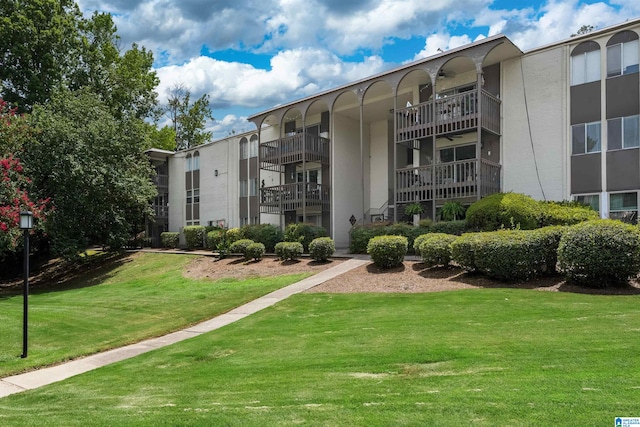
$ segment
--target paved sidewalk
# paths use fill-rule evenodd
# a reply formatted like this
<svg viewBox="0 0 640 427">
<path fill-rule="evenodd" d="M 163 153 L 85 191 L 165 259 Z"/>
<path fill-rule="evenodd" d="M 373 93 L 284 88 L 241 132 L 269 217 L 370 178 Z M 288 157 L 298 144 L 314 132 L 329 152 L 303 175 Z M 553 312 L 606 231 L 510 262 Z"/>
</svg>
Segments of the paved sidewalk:
<svg viewBox="0 0 640 427">
<path fill-rule="evenodd" d="M 0 379 L 0 398 L 13 394 L 47 385 L 113 363 L 126 359 L 218 329 L 273 305 L 285 299 L 294 294 L 302 292 L 337 276 L 367 263 L 367 259 L 354 259 L 342 262 L 336 266 L 320 272 L 310 277 L 278 290 L 257 299 L 219 316 L 192 326 L 183 330 L 123 347 L 68 362 L 63 364 Z"/>
</svg>

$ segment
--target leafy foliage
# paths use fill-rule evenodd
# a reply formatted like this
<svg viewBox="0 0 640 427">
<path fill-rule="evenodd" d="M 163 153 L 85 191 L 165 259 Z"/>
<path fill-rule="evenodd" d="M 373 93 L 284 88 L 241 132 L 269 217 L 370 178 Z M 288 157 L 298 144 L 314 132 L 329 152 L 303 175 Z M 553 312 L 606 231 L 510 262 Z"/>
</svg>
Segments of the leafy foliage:
<svg viewBox="0 0 640 427">
<path fill-rule="evenodd" d="M 463 220 L 465 216 L 465 209 L 460 202 L 451 201 L 444 204 L 440 209 L 440 219 L 443 221 L 448 221 Z"/>
<path fill-rule="evenodd" d="M 559 202 L 540 202 L 542 209 L 542 215 L 540 223 L 544 226 L 551 225 L 572 225 L 586 221 L 599 219 L 598 213 L 591 208 L 591 207 L 571 202 L 567 203 Z"/>
<path fill-rule="evenodd" d="M 241 239 L 245 237 L 244 236 L 242 229 L 237 227 L 236 227 L 226 230 L 225 235 L 225 239 L 227 243 L 231 244 L 236 241 Z"/>
<path fill-rule="evenodd" d="M 278 227 L 271 224 L 250 224 L 242 226 L 242 233 L 244 237 L 264 244 L 267 251 L 269 252 L 273 252 L 277 243 L 283 240 L 283 231 Z"/>
<path fill-rule="evenodd" d="M 313 240 L 309 245 L 309 252 L 310 256 L 313 260 L 320 261 L 327 261 L 329 257 L 333 255 L 335 251 L 335 244 L 333 240 L 329 237 L 320 237 Z"/>
<path fill-rule="evenodd" d="M 255 242 L 247 246 L 245 250 L 244 255 L 245 260 L 253 260 L 257 261 L 263 258 L 265 251 L 265 245 L 259 242 Z"/>
<path fill-rule="evenodd" d="M 240 239 L 230 244 L 229 249 L 230 253 L 236 254 L 240 254 L 245 255 L 247 247 L 255 242 L 249 239 Z"/>
<path fill-rule="evenodd" d="M 221 229 L 216 229 L 218 230 L 213 230 L 208 232 L 207 235 L 207 247 L 214 250 L 217 249 L 218 245 L 224 240 L 225 236 L 225 230 Z"/>
<path fill-rule="evenodd" d="M 371 239 L 367 246 L 367 253 L 371 255 L 372 261 L 381 268 L 392 268 L 401 265 L 407 252 L 408 246 L 408 240 L 405 236 L 386 235 L 382 236 L 377 236 Z"/>
<path fill-rule="evenodd" d="M 455 221 L 441 221 L 431 224 L 430 231 L 434 233 L 442 233 L 454 235 L 461 235 L 465 232 L 467 228 L 467 223 L 463 220 L 459 220 Z"/>
<path fill-rule="evenodd" d="M 177 248 L 179 244 L 179 233 L 177 232 L 164 232 L 160 234 L 161 240 L 161 241 L 164 248 Z"/>
<path fill-rule="evenodd" d="M 284 240 L 290 242 L 300 242 L 303 246 L 304 252 L 308 252 L 310 242 L 318 237 L 323 237 L 327 236 L 326 230 L 322 227 L 316 226 L 312 224 L 300 223 L 289 224 L 285 229 L 284 234 Z"/>
<path fill-rule="evenodd" d="M 419 252 L 425 265 L 430 266 L 442 266 L 447 267 L 451 260 L 451 243 L 457 239 L 457 237 L 453 235 L 442 233 L 432 233 L 426 235 L 419 246 Z"/>
<path fill-rule="evenodd" d="M 204 246 L 205 232 L 205 226 L 186 226 L 182 229 L 184 234 L 187 248 L 191 250 L 197 248 L 201 248 Z"/>
<path fill-rule="evenodd" d="M 632 225 L 612 220 L 596 220 L 575 225 L 569 228 L 561 238 L 558 250 L 558 259 L 559 269 L 573 281 L 595 287 L 606 287 L 607 285 L 624 283 L 630 278 L 640 273 L 640 230 Z"/>
<path fill-rule="evenodd" d="M 169 92 L 168 101 L 164 109 L 172 123 L 176 139 L 175 149 L 178 150 L 186 149 L 198 146 L 208 141 L 213 134 L 209 131 L 205 131 L 205 127 L 208 120 L 214 120 L 213 116 L 209 107 L 209 94 L 204 94 L 198 99 L 192 102 L 190 89 L 181 84 L 176 84 Z"/>
<path fill-rule="evenodd" d="M 292 260 L 297 260 L 302 256 L 303 252 L 303 247 L 302 243 L 298 242 L 280 242 L 275 245 L 275 253 L 278 258 L 283 261 Z"/>
<path fill-rule="evenodd" d="M 466 212 L 466 221 L 468 229 L 483 231 L 493 231 L 502 228 L 519 228 L 525 230 L 538 228 L 540 225 L 540 220 L 543 211 L 539 203 L 530 197 L 522 194 L 512 193 L 495 193 L 484 198 L 471 205 Z"/>
</svg>

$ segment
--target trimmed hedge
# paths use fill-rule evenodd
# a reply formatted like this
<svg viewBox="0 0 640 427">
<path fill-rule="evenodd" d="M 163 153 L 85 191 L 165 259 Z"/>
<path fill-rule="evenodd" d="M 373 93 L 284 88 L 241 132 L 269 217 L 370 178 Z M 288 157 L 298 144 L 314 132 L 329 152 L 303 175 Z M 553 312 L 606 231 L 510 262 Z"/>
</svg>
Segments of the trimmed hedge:
<svg viewBox="0 0 640 427">
<path fill-rule="evenodd" d="M 433 266 L 442 266 L 447 267 L 451 260 L 451 245 L 457 238 L 457 236 L 443 233 L 433 233 L 425 235 L 426 237 L 419 246 L 419 252 L 425 265 L 432 267 Z"/>
<path fill-rule="evenodd" d="M 188 249 L 192 250 L 196 248 L 200 248 L 204 247 L 205 239 L 205 226 L 186 226 L 182 229 L 184 234 L 187 248 Z"/>
<path fill-rule="evenodd" d="M 432 233 L 425 233 L 418 236 L 414 239 L 413 246 L 413 250 L 415 254 L 420 254 L 420 247 L 424 241 L 430 237 Z"/>
<path fill-rule="evenodd" d="M 613 220 L 596 220 L 575 225 L 569 228 L 561 238 L 558 250 L 558 257 L 559 269 L 572 281 L 594 287 L 605 287 L 611 284 L 618 284 L 625 283 L 640 272 L 640 230 L 632 225 Z"/>
<path fill-rule="evenodd" d="M 249 239 L 240 239 L 230 244 L 229 248 L 229 252 L 235 254 L 240 254 L 245 255 L 247 247 L 255 242 Z"/>
<path fill-rule="evenodd" d="M 401 265 L 407 252 L 408 246 L 408 240 L 405 236 L 392 235 L 376 236 L 370 240 L 367 246 L 367 253 L 370 254 L 374 263 L 381 268 L 392 268 Z"/>
<path fill-rule="evenodd" d="M 327 261 L 329 257 L 331 257 L 335 251 L 335 244 L 333 240 L 329 237 L 320 237 L 313 240 L 309 245 L 309 253 L 311 258 L 316 261 Z"/>
<path fill-rule="evenodd" d="M 451 252 L 452 260 L 462 268 L 470 272 L 477 272 L 477 266 L 475 260 L 475 249 L 478 243 L 477 243 L 483 233 L 466 233 L 455 239 L 451 244 Z"/>
<path fill-rule="evenodd" d="M 257 261 L 262 259 L 265 253 L 265 244 L 257 242 L 256 243 L 252 243 L 248 245 L 245 249 L 244 256 L 245 260 L 253 260 Z"/>
<path fill-rule="evenodd" d="M 463 234 L 466 231 L 467 227 L 466 221 L 462 220 L 458 220 L 454 221 L 442 221 L 434 223 L 429 228 L 432 233 L 441 233 L 459 236 Z"/>
<path fill-rule="evenodd" d="M 303 247 L 302 243 L 298 242 L 280 242 L 275 245 L 275 253 L 278 258 L 283 261 L 290 260 L 296 260 L 300 258 L 303 253 Z"/>
<path fill-rule="evenodd" d="M 277 226 L 268 223 L 266 224 L 254 224 L 246 225 L 241 228 L 243 238 L 249 239 L 264 244 L 266 251 L 273 252 L 277 243 L 283 241 L 283 231 Z"/>
<path fill-rule="evenodd" d="M 577 203 L 555 202 L 540 202 L 543 211 L 540 223 L 545 226 L 552 225 L 574 225 L 586 221 L 599 219 L 598 212 L 594 211 L 591 207 L 582 205 Z"/>
<path fill-rule="evenodd" d="M 302 223 L 294 223 L 289 225 L 285 228 L 284 235 L 284 241 L 291 242 L 300 242 L 303 246 L 304 252 L 308 252 L 308 248 L 311 241 L 319 237 L 326 237 L 327 233 L 324 228 L 310 224 Z"/>
<path fill-rule="evenodd" d="M 530 197 L 523 194 L 511 193 L 495 193 L 484 198 L 472 204 L 468 209 L 466 213 L 466 225 L 468 229 L 483 231 L 492 231 L 504 228 L 518 228 L 524 230 L 534 229 L 539 227 L 543 211 L 542 207 L 537 201 Z"/>
<path fill-rule="evenodd" d="M 219 244 L 223 242 L 225 238 L 225 230 L 221 229 L 217 229 L 207 233 L 207 246 L 209 249 L 216 250 Z"/>
<path fill-rule="evenodd" d="M 357 225 L 351 228 L 350 233 L 349 253 L 367 253 L 367 246 L 371 238 L 378 236 L 386 235 L 387 225 L 383 224 L 373 224 L 369 225 Z"/>
<path fill-rule="evenodd" d="M 229 245 L 230 244 L 240 239 L 244 238 L 244 237 L 243 233 L 241 229 L 237 227 L 236 227 L 226 230 L 225 235 L 225 239 Z"/>
<path fill-rule="evenodd" d="M 408 238 L 409 251 L 419 255 L 419 250 L 415 243 L 415 239 L 424 234 L 435 232 L 439 232 L 456 235 L 461 235 L 465 229 L 465 221 L 447 221 L 432 223 L 430 220 L 417 227 L 405 223 L 389 224 L 376 224 L 360 225 L 353 227 L 350 231 L 350 238 L 349 253 L 366 253 L 369 240 L 374 237 L 385 235 L 400 235 Z M 430 226 L 423 226 L 428 224 Z"/>
<path fill-rule="evenodd" d="M 179 244 L 179 233 L 177 232 L 162 232 L 160 236 L 161 238 L 162 246 L 165 248 L 177 248 Z"/>
</svg>

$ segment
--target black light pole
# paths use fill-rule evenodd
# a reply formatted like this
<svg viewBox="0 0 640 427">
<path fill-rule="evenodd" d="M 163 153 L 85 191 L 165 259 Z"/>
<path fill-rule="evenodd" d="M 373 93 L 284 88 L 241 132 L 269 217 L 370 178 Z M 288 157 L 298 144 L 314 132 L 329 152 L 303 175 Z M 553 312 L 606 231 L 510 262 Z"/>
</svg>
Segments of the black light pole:
<svg viewBox="0 0 640 427">
<path fill-rule="evenodd" d="M 23 259 L 23 272 L 24 276 L 23 287 L 23 350 L 21 358 L 27 358 L 28 340 L 28 306 L 29 284 L 29 230 L 33 228 L 33 214 L 29 211 L 22 211 L 20 214 L 20 228 L 24 230 L 24 240 L 23 244 L 24 248 Z"/>
</svg>

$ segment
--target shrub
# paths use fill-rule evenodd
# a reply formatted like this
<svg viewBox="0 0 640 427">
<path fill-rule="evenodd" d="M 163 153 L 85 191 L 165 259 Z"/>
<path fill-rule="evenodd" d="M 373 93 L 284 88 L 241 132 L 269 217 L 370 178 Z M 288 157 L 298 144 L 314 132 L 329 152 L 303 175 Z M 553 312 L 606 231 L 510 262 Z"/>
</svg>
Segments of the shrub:
<svg viewBox="0 0 640 427">
<path fill-rule="evenodd" d="M 545 269 L 546 273 L 555 273 L 557 270 L 557 257 L 559 245 L 561 238 L 568 228 L 565 226 L 548 226 L 534 231 L 539 234 L 538 238 L 540 239 L 540 250 L 543 251 L 543 257 L 546 263 Z"/>
<path fill-rule="evenodd" d="M 253 260 L 257 261 L 263 258 L 265 251 L 265 245 L 262 243 L 256 242 L 258 243 L 252 243 L 248 245 L 245 249 L 244 256 L 245 260 Z"/>
<path fill-rule="evenodd" d="M 421 219 L 418 226 L 421 228 L 425 228 L 427 229 L 432 226 L 433 221 L 431 219 L 425 218 L 427 219 Z"/>
<path fill-rule="evenodd" d="M 298 242 L 280 242 L 275 245 L 275 253 L 278 258 L 283 261 L 290 260 L 298 260 L 303 253 L 303 247 L 302 243 Z"/>
<path fill-rule="evenodd" d="M 424 213 L 424 209 L 422 205 L 419 203 L 411 203 L 407 205 L 406 204 L 404 211 L 405 215 L 409 216 L 418 215 Z"/>
<path fill-rule="evenodd" d="M 420 254 L 419 249 L 415 251 L 415 239 L 421 235 L 427 234 L 431 231 L 430 228 L 426 228 L 418 226 L 412 226 L 405 229 L 403 235 L 408 238 L 409 251 L 415 254 Z"/>
<path fill-rule="evenodd" d="M 370 225 L 357 225 L 350 229 L 350 236 L 349 253 L 366 253 L 369 240 L 373 237 L 386 234 L 386 224 L 372 224 Z"/>
<path fill-rule="evenodd" d="M 453 235 L 442 233 L 433 233 L 426 235 L 427 237 L 419 247 L 419 253 L 420 253 L 424 264 L 431 266 L 448 266 L 451 260 L 451 243 L 457 239 L 457 237 Z"/>
<path fill-rule="evenodd" d="M 459 266 L 467 271 L 472 272 L 478 271 L 475 260 L 475 255 L 474 251 L 476 246 L 476 241 L 479 240 L 482 233 L 466 233 L 456 238 L 451 244 L 451 254 L 452 260 L 456 262 Z"/>
<path fill-rule="evenodd" d="M 243 238 L 244 238 L 241 228 L 236 227 L 228 229 L 225 233 L 225 237 L 226 241 L 230 244 L 234 242 Z"/>
<path fill-rule="evenodd" d="M 483 198 L 476 202 L 469 207 L 466 213 L 466 222 L 467 228 L 480 231 L 493 231 L 502 228 L 519 228 L 525 230 L 535 229 L 539 227 L 543 210 L 540 204 L 532 198 L 523 194 L 511 193 L 496 193 Z"/>
<path fill-rule="evenodd" d="M 309 243 L 314 239 L 318 237 L 324 237 L 328 235 L 324 228 L 310 224 L 302 223 L 293 223 L 295 224 L 290 224 L 285 228 L 284 235 L 284 240 L 288 242 L 300 242 L 303 246 L 303 250 L 307 253 Z"/>
<path fill-rule="evenodd" d="M 445 221 L 464 220 L 466 208 L 459 202 L 454 201 L 450 201 L 445 203 L 440 209 L 439 215 L 441 220 Z"/>
<path fill-rule="evenodd" d="M 160 236 L 161 238 L 162 246 L 165 248 L 177 248 L 179 243 L 179 233 L 177 232 L 162 232 Z"/>
<path fill-rule="evenodd" d="M 310 256 L 313 260 L 320 261 L 326 261 L 335 251 L 335 243 L 331 238 L 327 237 L 320 237 L 313 240 L 309 245 L 309 252 Z"/>
<path fill-rule="evenodd" d="M 539 202 L 542 209 L 541 225 L 545 226 L 552 225 L 572 225 L 586 221 L 599 219 L 598 213 L 589 207 L 578 203 L 554 202 Z"/>
<path fill-rule="evenodd" d="M 408 246 L 408 240 L 405 236 L 389 235 L 375 237 L 370 240 L 367 246 L 367 253 L 369 253 L 374 263 L 381 268 L 391 268 L 401 265 L 407 252 Z"/>
<path fill-rule="evenodd" d="M 248 239 L 240 239 L 230 244 L 229 248 L 229 252 L 232 253 L 240 254 L 244 255 L 246 254 L 246 250 L 248 246 L 254 243 L 252 240 Z"/>
<path fill-rule="evenodd" d="M 196 248 L 201 248 L 204 246 L 205 228 L 204 226 L 185 226 L 183 229 L 184 237 L 185 235 L 186 245 L 188 249 L 192 250 Z"/>
<path fill-rule="evenodd" d="M 414 239 L 413 246 L 414 253 L 419 254 L 420 254 L 420 247 L 423 242 L 428 238 L 430 237 L 432 233 L 423 233 L 425 234 L 421 234 Z"/>
<path fill-rule="evenodd" d="M 273 252 L 277 243 L 283 240 L 283 234 L 281 229 L 277 226 L 270 224 L 254 224 L 250 225 L 246 225 L 242 227 L 242 237 L 264 244 L 266 251 Z"/>
<path fill-rule="evenodd" d="M 430 231 L 434 233 L 442 233 L 460 236 L 465 232 L 466 228 L 466 222 L 463 220 L 456 221 L 442 221 L 434 223 L 430 226 Z"/>
<path fill-rule="evenodd" d="M 596 287 L 604 287 L 610 284 L 620 284 L 637 275 L 640 271 L 640 231 L 637 227 L 614 220 L 596 220 L 582 223 L 569 227 L 560 240 L 558 251 L 558 259 L 559 269 L 570 279 L 576 282 Z"/>
<path fill-rule="evenodd" d="M 208 248 L 213 250 L 217 249 L 218 245 L 224 240 L 225 236 L 225 230 L 220 229 L 216 229 L 207 233 L 207 246 Z"/>
</svg>

